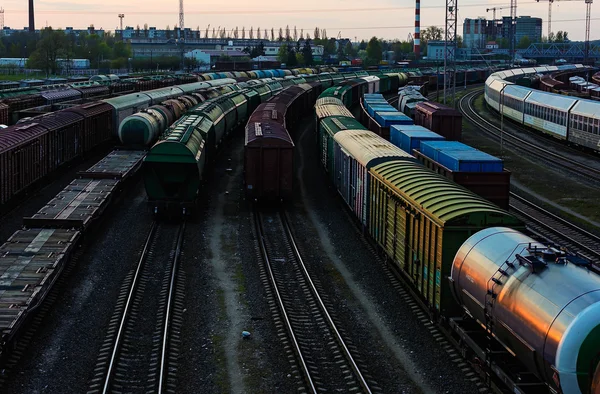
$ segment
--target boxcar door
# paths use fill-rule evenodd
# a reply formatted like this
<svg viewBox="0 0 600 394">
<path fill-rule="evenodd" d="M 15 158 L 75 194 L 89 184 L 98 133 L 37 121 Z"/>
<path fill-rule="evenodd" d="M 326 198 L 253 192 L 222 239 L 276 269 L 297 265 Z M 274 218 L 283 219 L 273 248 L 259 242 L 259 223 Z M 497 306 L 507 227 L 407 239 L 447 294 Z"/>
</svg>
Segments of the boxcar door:
<svg viewBox="0 0 600 394">
<path fill-rule="evenodd" d="M 261 191 L 260 195 L 267 197 L 275 197 L 279 196 L 279 149 L 262 149 L 262 178 L 260 182 Z"/>
</svg>

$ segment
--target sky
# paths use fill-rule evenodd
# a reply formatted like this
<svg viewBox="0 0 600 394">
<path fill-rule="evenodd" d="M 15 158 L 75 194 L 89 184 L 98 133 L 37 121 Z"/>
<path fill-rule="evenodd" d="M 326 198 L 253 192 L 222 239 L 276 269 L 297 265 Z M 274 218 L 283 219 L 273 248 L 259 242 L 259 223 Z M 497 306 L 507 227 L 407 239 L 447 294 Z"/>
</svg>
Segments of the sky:
<svg viewBox="0 0 600 394">
<path fill-rule="evenodd" d="M 195 29 L 199 26 L 203 32 L 210 23 L 210 28 L 222 26 L 229 30 L 245 26 L 247 32 L 251 26 L 262 30 L 275 28 L 276 35 L 280 27 L 296 26 L 299 34 L 301 29 L 312 34 L 316 26 L 326 29 L 329 37 L 336 37 L 340 32 L 342 37 L 361 40 L 375 36 L 388 39 L 407 39 L 409 33 L 414 32 L 414 1 L 398 0 L 307 0 L 300 2 L 289 2 L 269 0 L 254 2 L 235 0 L 224 1 L 206 0 L 185 0 L 185 26 Z M 97 28 L 114 31 L 119 25 L 118 13 L 125 13 L 124 26 L 148 25 L 163 29 L 168 25 L 172 27 L 179 23 L 179 0 L 82 0 L 72 1 L 50 0 L 35 0 L 36 28 L 48 25 L 57 28 L 71 27 L 81 30 L 92 24 Z M 585 32 L 585 3 L 577 0 L 566 2 L 555 0 L 552 13 L 553 19 L 552 25 L 553 31 L 566 30 L 572 40 L 583 40 Z M 487 8 L 497 7 L 497 17 L 510 14 L 510 0 L 460 0 L 458 6 L 458 34 L 462 34 L 462 21 L 466 18 L 486 17 L 492 20 L 492 11 L 486 12 Z M 28 0 L 2 0 L 0 5 L 5 11 L 5 26 L 18 29 L 27 25 Z M 422 0 L 421 5 L 421 30 L 431 25 L 444 27 L 444 12 L 445 0 Z M 548 3 L 531 0 L 519 0 L 517 16 L 537 16 L 543 18 L 543 35 L 547 32 Z M 592 5 L 591 39 L 600 38 L 600 28 L 596 28 L 599 18 L 594 18 L 598 13 L 593 9 L 598 5 Z"/>
</svg>

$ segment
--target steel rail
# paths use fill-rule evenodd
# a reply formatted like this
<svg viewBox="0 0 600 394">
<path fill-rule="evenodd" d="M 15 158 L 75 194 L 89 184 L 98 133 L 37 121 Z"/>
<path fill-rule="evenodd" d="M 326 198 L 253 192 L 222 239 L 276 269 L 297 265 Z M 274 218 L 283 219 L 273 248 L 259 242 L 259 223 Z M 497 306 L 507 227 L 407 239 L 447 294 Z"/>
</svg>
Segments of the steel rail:
<svg viewBox="0 0 600 394">
<path fill-rule="evenodd" d="M 185 221 L 181 224 L 178 235 L 175 253 L 171 270 L 171 275 L 165 315 L 165 321 L 162 340 L 162 345 L 160 363 L 159 377 L 158 394 L 163 394 L 163 387 L 166 374 L 168 352 L 167 351 L 167 347 L 169 340 L 169 335 L 171 326 L 170 321 L 171 323 L 172 306 L 174 297 L 179 264 L 185 229 L 186 226 Z"/>
<path fill-rule="evenodd" d="M 294 345 L 296 353 L 300 361 L 301 366 L 311 392 L 314 394 L 318 393 L 300 346 L 298 342 L 291 322 L 287 312 L 282 298 L 272 269 L 271 262 L 268 255 L 266 246 L 262 220 L 255 207 L 254 211 L 255 223 L 260 249 L 269 277 L 272 286 L 281 312 L 284 320 L 286 324 L 287 330 Z"/>
<path fill-rule="evenodd" d="M 299 251 L 286 216 L 284 212 L 280 212 L 281 219 L 287 236 L 289 240 L 295 255 L 314 296 L 318 301 L 319 306 L 325 316 L 328 323 L 332 331 L 334 332 L 339 344 L 343 349 L 347 360 L 350 364 L 363 389 L 370 394 L 371 390 L 366 380 L 360 370 L 351 353 L 338 330 L 314 284 Z"/>
<path fill-rule="evenodd" d="M 590 254 L 587 258 L 594 257 L 600 260 L 600 236 L 599 237 L 560 217 L 548 211 L 534 203 L 512 192 L 510 192 L 511 197 L 523 204 L 533 209 L 537 212 L 546 217 L 557 222 L 568 229 L 575 231 L 579 236 L 584 237 L 593 242 L 598 243 L 599 249 L 596 250 L 584 244 L 579 240 L 575 239 L 567 234 L 563 231 L 554 227 L 543 220 L 531 214 L 512 204 L 510 204 L 510 208 L 540 226 L 548 230 L 581 249 Z"/>
<path fill-rule="evenodd" d="M 157 223 L 153 222 L 137 266 L 130 290 L 128 294 L 126 305 L 122 316 L 117 335 L 111 356 L 102 393 L 107 394 L 109 393 L 118 356 L 121 347 L 121 343 L 124 336 L 125 326 L 129 316 L 133 302 L 133 299 L 138 287 L 143 267 L 147 259 L 149 250 L 157 228 Z"/>
</svg>

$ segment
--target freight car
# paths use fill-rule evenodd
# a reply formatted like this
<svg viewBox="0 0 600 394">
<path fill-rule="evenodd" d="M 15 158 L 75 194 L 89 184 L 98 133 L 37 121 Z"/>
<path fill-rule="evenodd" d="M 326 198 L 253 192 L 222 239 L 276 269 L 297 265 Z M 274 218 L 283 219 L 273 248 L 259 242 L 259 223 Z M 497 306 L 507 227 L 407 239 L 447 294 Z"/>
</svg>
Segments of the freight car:
<svg viewBox="0 0 600 394">
<path fill-rule="evenodd" d="M 287 199 L 293 192 L 294 166 L 293 168 L 294 145 L 291 135 L 299 118 L 308 112 L 322 88 L 320 81 L 289 87 L 259 106 L 251 115 L 245 129 L 246 136 L 244 154 L 244 182 L 246 194 L 251 200 L 269 201 Z"/>
<path fill-rule="evenodd" d="M 79 243 L 83 234 L 89 230 L 89 226 L 99 219 L 103 211 L 127 181 L 135 175 L 140 167 L 144 152 L 114 151 L 89 169 L 79 174 L 79 178 L 65 188 L 45 206 L 29 218 L 24 219 L 25 227 L 12 235 L 4 244 L 0 245 L 0 270 L 5 273 L 3 281 L 4 290 L 0 294 L 0 304 L 8 306 L 0 309 L 0 357 L 5 357 L 10 350 L 14 349 L 15 342 L 23 332 L 23 327 L 51 290 Z"/>
<path fill-rule="evenodd" d="M 597 346 L 588 344 L 600 341 L 600 295 L 600 277 L 587 269 L 589 262 L 555 248 L 549 248 L 539 244 L 519 232 L 524 229 L 523 224 L 511 215 L 469 191 L 410 161 L 381 158 L 381 163 L 370 168 L 357 184 L 369 183 L 368 193 L 362 198 L 367 210 L 357 209 L 356 200 L 346 198 L 340 182 L 332 182 L 361 225 L 375 241 L 381 251 L 410 285 L 415 294 L 441 324 L 450 328 L 463 346 L 467 357 L 473 355 L 490 368 L 488 372 L 496 385 L 502 384 L 512 392 L 524 393 L 533 386 L 540 392 L 591 393 L 600 385 L 600 370 Z M 346 144 L 340 139 L 340 149 L 334 150 L 334 155 L 342 155 L 354 148 L 356 157 L 368 149 L 368 144 Z M 362 174 L 364 170 L 360 167 L 352 174 Z M 556 288 L 569 289 L 558 293 Z M 378 157 L 374 152 L 368 158 Z"/>
<path fill-rule="evenodd" d="M 430 130 L 443 136 L 447 139 L 460 141 L 462 133 L 462 115 L 459 111 L 441 104 L 428 101 L 424 102 L 420 102 L 416 104 L 414 115 L 415 124 L 423 126 Z"/>
<path fill-rule="evenodd" d="M 596 393 L 600 386 L 600 369 L 598 353 L 600 337 L 600 276 L 587 270 L 589 263 L 575 256 L 569 255 L 555 247 L 548 247 L 513 229 L 505 228 L 490 228 L 472 235 L 459 249 L 454 258 L 450 275 L 450 286 L 460 306 L 475 320 L 497 338 L 499 342 L 532 372 L 555 392 L 579 394 Z M 485 357 L 485 344 L 475 342 L 464 321 L 458 318 L 451 321 L 461 335 L 462 339 L 471 343 L 481 358 Z M 502 357 L 506 358 L 507 353 L 494 358 L 497 365 L 502 366 Z M 516 385 L 514 392 L 520 388 Z"/>
<path fill-rule="evenodd" d="M 487 80 L 485 86 L 484 97 L 488 106 L 510 118 L 516 122 L 537 130 L 554 138 L 565 141 L 566 143 L 576 145 L 600 152 L 600 102 L 592 100 L 566 96 L 553 93 L 538 91 L 528 88 L 515 86 L 510 80 L 527 72 L 523 69 L 514 70 L 494 73 Z M 546 71 L 556 71 L 556 67 L 552 70 L 549 66 Z M 532 72 L 544 72 L 535 68 Z"/>
</svg>

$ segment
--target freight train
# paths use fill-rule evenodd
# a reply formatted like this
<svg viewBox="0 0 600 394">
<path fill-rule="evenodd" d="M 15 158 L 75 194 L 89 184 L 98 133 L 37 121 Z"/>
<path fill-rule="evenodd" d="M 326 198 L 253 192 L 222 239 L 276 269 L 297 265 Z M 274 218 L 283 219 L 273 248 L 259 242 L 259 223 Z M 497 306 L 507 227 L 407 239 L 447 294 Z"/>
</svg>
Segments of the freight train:
<svg viewBox="0 0 600 394">
<path fill-rule="evenodd" d="M 523 234 L 524 224 L 504 210 L 415 162 L 413 157 L 381 137 L 357 125 L 342 101 L 323 96 L 315 106 L 320 161 L 334 186 L 360 225 L 395 268 L 409 284 L 416 296 L 430 311 L 432 317 L 449 330 L 468 356 L 480 361 L 498 387 L 507 387 L 511 393 L 527 393 L 533 388 L 535 392 L 596 393 L 600 384 L 600 276 L 591 269 L 590 262 L 556 247 L 542 244 Z"/>
<path fill-rule="evenodd" d="M 591 100 L 540 91 L 514 84 L 511 80 L 526 74 L 550 72 L 572 68 L 582 68 L 585 66 L 577 65 L 576 66 L 540 67 L 508 70 L 494 73 L 485 82 L 485 100 L 489 106 L 515 122 L 534 129 L 564 142 L 600 152 L 600 102 Z"/>
<path fill-rule="evenodd" d="M 246 122 L 257 107 L 286 87 L 293 85 L 299 86 L 308 94 L 319 91 L 340 82 L 345 96 L 353 95 L 357 101 L 361 94 L 357 90 L 360 85 L 368 88 L 368 84 L 374 85 L 378 81 L 384 81 L 385 86 L 397 88 L 401 82 L 406 80 L 406 75 L 394 73 L 369 76 L 366 72 L 341 74 L 335 73 L 327 73 L 290 77 L 285 79 L 241 82 L 227 87 L 229 91 L 207 100 L 187 111 L 184 116 L 160 136 L 159 140 L 150 150 L 145 160 L 143 173 L 149 202 L 157 214 L 189 214 L 195 203 L 206 162 L 211 160 L 226 136 Z M 268 104 L 278 106 L 278 99 Z M 310 96 L 304 96 L 303 100 L 308 100 Z M 207 92 L 218 93 L 214 89 Z"/>
</svg>

